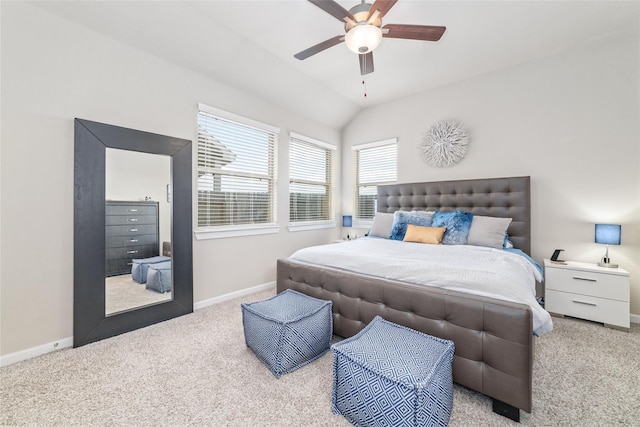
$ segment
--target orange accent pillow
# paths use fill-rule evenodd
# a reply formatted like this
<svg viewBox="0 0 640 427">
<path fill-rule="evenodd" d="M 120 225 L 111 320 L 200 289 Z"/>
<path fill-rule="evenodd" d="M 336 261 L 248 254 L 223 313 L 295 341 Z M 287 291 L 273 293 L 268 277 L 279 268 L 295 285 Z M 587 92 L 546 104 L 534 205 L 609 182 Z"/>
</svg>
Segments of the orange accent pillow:
<svg viewBox="0 0 640 427">
<path fill-rule="evenodd" d="M 413 242 L 431 244 L 441 244 L 446 227 L 433 227 L 419 226 L 411 224 L 408 224 L 406 233 L 403 241 L 408 242 Z"/>
</svg>

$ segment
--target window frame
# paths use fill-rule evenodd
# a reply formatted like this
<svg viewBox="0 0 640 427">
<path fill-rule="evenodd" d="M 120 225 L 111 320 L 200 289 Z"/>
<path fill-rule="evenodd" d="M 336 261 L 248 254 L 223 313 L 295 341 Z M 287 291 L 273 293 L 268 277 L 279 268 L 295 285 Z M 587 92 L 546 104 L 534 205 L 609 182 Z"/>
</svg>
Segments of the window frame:
<svg viewBox="0 0 640 427">
<path fill-rule="evenodd" d="M 288 231 L 301 231 L 325 228 L 332 228 L 336 226 L 335 213 L 335 178 L 337 146 L 300 134 L 293 132 L 289 132 L 289 192 L 288 190 L 289 201 Z M 305 221 L 291 221 L 291 185 L 295 180 L 291 175 L 291 145 L 293 139 L 325 150 L 331 156 L 326 177 L 328 178 L 324 183 L 316 182 L 312 184 L 319 185 L 326 185 L 329 195 L 328 219 Z M 300 180 L 300 183 L 309 183 L 308 181 Z"/>
<path fill-rule="evenodd" d="M 373 223 L 373 218 L 363 218 L 358 216 L 359 208 L 359 188 L 361 185 L 359 181 L 359 152 L 363 150 L 393 145 L 395 148 L 395 161 L 396 165 L 395 172 L 395 180 L 391 181 L 380 181 L 372 183 L 367 183 L 367 186 L 376 185 L 374 186 L 393 184 L 397 183 L 398 175 L 398 167 L 397 169 L 398 160 L 397 149 L 398 151 L 397 137 L 368 143 L 354 145 L 351 147 L 353 154 L 353 185 L 352 189 L 354 198 L 352 206 L 353 212 L 353 227 L 365 228 L 370 227 Z"/>
<path fill-rule="evenodd" d="M 203 226 L 197 225 L 194 234 L 197 240 L 255 235 L 279 233 L 280 229 L 278 222 L 277 200 L 278 186 L 278 143 L 280 128 L 204 104 L 198 102 L 197 119 L 197 126 L 199 122 L 199 117 L 201 112 L 208 114 L 225 121 L 235 123 L 242 126 L 273 134 L 273 152 L 271 153 L 272 163 L 270 167 L 272 193 L 269 200 L 271 213 L 271 221 L 267 223 L 235 224 L 229 225 L 211 225 Z M 199 191 L 197 187 L 199 174 L 201 168 L 197 163 L 200 158 L 200 147 L 198 147 L 195 172 L 196 193 Z M 199 224 L 198 196 L 196 198 L 196 224 Z M 229 175 L 243 175 L 236 172 Z"/>
</svg>

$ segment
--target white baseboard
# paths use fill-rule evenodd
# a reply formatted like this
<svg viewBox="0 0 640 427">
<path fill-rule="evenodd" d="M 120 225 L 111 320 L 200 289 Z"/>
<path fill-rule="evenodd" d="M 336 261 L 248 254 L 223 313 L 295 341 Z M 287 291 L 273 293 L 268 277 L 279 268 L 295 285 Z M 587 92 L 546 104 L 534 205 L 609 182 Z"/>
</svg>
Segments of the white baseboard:
<svg viewBox="0 0 640 427">
<path fill-rule="evenodd" d="M 4 356 L 0 356 L 0 367 L 9 365 L 61 349 L 73 346 L 73 336 L 62 339 L 13 353 L 8 354 Z M 274 281 L 260 285 L 214 298 L 194 303 L 194 309 L 200 309 L 218 303 L 275 287 L 276 282 Z"/>
<path fill-rule="evenodd" d="M 257 292 L 267 290 L 276 286 L 276 282 L 272 281 L 264 284 L 245 289 L 227 294 L 217 297 L 194 303 L 194 309 L 197 310 L 215 304 Z"/>
<path fill-rule="evenodd" d="M 69 337 L 20 351 L 3 356 L 0 356 L 0 367 L 2 367 L 38 356 L 61 349 L 73 346 L 73 337 Z M 275 281 L 267 283 L 242 290 L 234 292 L 217 297 L 194 303 L 194 309 L 197 310 L 215 304 L 257 292 L 270 289 L 276 285 Z M 633 323 L 640 323 L 640 315 L 630 314 L 630 321 Z"/>
<path fill-rule="evenodd" d="M 73 346 L 73 337 L 68 337 L 59 340 L 9 354 L 4 356 L 0 356 L 0 367 L 6 366 L 18 362 L 42 355 L 48 353 Z"/>
</svg>

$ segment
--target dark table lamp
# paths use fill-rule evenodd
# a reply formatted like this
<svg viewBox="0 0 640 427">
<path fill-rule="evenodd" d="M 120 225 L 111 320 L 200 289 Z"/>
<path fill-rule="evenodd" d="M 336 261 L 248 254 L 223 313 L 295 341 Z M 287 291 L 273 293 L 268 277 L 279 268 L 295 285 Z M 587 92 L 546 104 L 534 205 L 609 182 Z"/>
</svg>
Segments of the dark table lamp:
<svg viewBox="0 0 640 427">
<path fill-rule="evenodd" d="M 606 252 L 604 256 L 598 264 L 600 267 L 618 268 L 618 264 L 611 264 L 608 252 L 608 245 L 621 245 L 621 225 L 609 224 L 595 224 L 595 243 L 606 244 Z"/>
</svg>

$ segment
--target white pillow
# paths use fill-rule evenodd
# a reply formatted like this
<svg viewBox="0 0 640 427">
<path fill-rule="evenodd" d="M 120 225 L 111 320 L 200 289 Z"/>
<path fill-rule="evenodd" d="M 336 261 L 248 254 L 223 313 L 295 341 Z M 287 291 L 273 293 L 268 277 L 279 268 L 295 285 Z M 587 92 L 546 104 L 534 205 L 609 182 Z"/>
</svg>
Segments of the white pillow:
<svg viewBox="0 0 640 427">
<path fill-rule="evenodd" d="M 383 213 L 379 212 L 375 215 L 373 224 L 369 232 L 369 236 L 381 237 L 385 238 L 389 238 L 391 231 L 393 223 L 394 217 L 394 213 Z"/>
<path fill-rule="evenodd" d="M 503 248 L 506 231 L 512 221 L 512 218 L 503 218 L 483 216 L 474 215 L 469 233 L 467 239 L 467 244 L 472 245 L 493 247 L 494 248 Z"/>
</svg>

